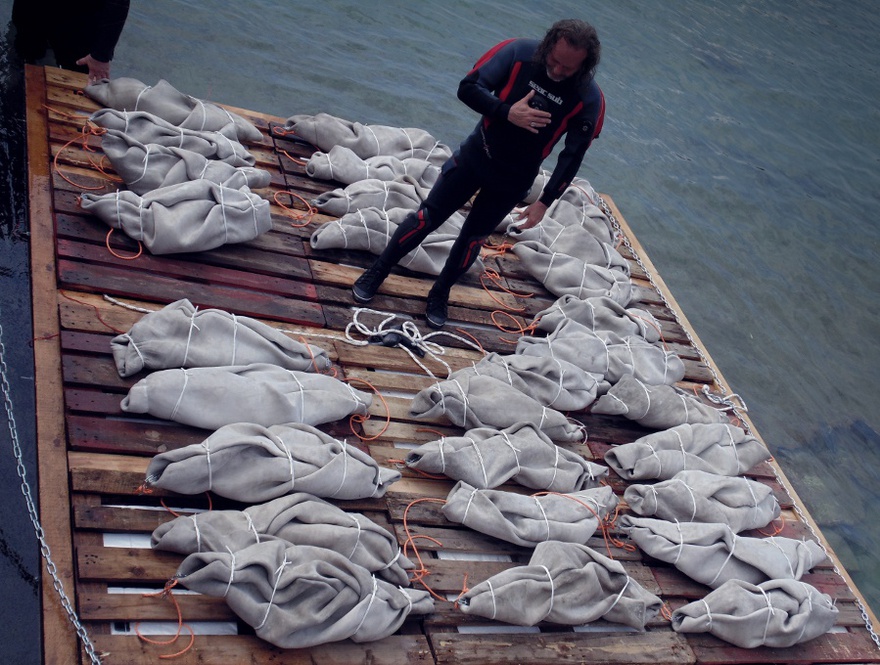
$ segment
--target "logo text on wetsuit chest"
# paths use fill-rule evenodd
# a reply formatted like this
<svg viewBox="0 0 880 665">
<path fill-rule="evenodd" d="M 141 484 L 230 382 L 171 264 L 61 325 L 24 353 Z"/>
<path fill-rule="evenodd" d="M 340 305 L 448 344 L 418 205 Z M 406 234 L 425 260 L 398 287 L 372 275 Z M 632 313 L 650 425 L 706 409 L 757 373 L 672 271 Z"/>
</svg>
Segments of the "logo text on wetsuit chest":
<svg viewBox="0 0 880 665">
<path fill-rule="evenodd" d="M 542 87 L 533 81 L 529 81 L 529 86 L 533 89 L 539 94 L 559 105 L 563 103 L 562 97 L 550 93 Z"/>
</svg>

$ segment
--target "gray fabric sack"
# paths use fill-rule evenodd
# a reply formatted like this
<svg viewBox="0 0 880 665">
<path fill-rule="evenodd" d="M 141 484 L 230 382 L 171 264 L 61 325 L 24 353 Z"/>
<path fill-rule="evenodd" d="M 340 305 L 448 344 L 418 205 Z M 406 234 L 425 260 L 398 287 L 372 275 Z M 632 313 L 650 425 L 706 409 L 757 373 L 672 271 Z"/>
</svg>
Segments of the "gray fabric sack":
<svg viewBox="0 0 880 665">
<path fill-rule="evenodd" d="M 283 128 L 325 152 L 338 145 L 348 148 L 361 158 L 365 159 L 379 155 L 389 155 L 402 159 L 413 158 L 422 159 L 440 167 L 452 154 L 452 149 L 438 141 L 425 130 L 416 128 L 404 128 L 381 125 L 368 125 L 349 121 L 324 113 L 313 115 L 298 114 L 287 119 Z"/>
<path fill-rule="evenodd" d="M 405 176 L 393 181 L 386 181 L 375 179 L 362 180 L 344 187 L 325 192 L 311 201 L 324 214 L 339 217 L 363 208 L 375 208 L 385 211 L 401 207 L 410 211 L 416 211 L 430 190 L 420 186 L 412 179 Z"/>
<path fill-rule="evenodd" d="M 311 235 L 310 244 L 315 250 L 335 249 L 364 250 L 376 255 L 381 254 L 397 228 L 398 222 L 392 221 L 392 215 L 400 220 L 412 211 L 399 208 L 386 211 L 371 207 L 349 212 L 337 220 L 326 222 L 318 227 Z M 398 266 L 423 274 L 438 275 L 445 264 L 453 243 L 459 234 L 463 217 L 457 213 L 439 228 L 428 235 L 420 245 L 403 257 Z M 479 256 L 468 271 L 478 274 L 484 269 L 482 261 Z"/>
<path fill-rule="evenodd" d="M 175 147 L 195 152 L 211 159 L 218 159 L 236 167 L 254 166 L 256 160 L 235 137 L 216 131 L 203 131 L 182 128 L 168 122 L 150 113 L 139 111 L 135 112 L 123 111 L 107 108 L 94 112 L 89 119 L 100 127 L 121 131 L 142 144 L 157 144 L 167 147 Z"/>
<path fill-rule="evenodd" d="M 624 375 L 603 395 L 592 405 L 591 412 L 595 414 L 610 415 L 621 415 L 646 427 L 657 429 L 667 429 L 683 423 L 726 423 L 730 420 L 725 412 L 703 403 L 690 394 L 676 387 L 669 385 L 648 385 L 632 375 Z"/>
<path fill-rule="evenodd" d="M 434 474 L 443 474 L 455 480 L 460 480 L 480 489 L 494 488 L 510 480 L 529 488 L 565 493 L 596 487 L 608 474 L 608 468 L 593 463 L 576 453 L 558 446 L 531 424 L 520 423 L 499 431 L 492 428 L 475 428 L 458 437 L 445 437 L 422 445 L 410 452 L 405 459 L 408 467 Z"/>
<path fill-rule="evenodd" d="M 622 515 L 618 525 L 642 551 L 654 558 L 671 564 L 693 580 L 714 588 L 732 579 L 758 584 L 773 579 L 799 579 L 812 568 L 826 559 L 826 554 L 817 542 L 776 536 L 764 538 L 738 536 L 728 525 L 719 523 L 679 522 Z"/>
<path fill-rule="evenodd" d="M 672 384 L 683 379 L 686 370 L 681 359 L 675 354 L 638 336 L 622 338 L 610 332 L 597 333 L 571 319 L 567 319 L 560 322 L 553 332 L 544 337 L 520 336 L 515 349 L 516 354 L 558 358 L 569 362 L 588 372 L 602 377 L 611 385 L 618 383 L 623 376 L 631 375 L 651 385 Z"/>
<path fill-rule="evenodd" d="M 792 580 L 773 580 L 757 585 L 732 579 L 700 600 L 673 611 L 672 626 L 677 633 L 709 633 L 718 638 L 742 648 L 754 648 L 762 646 L 773 648 L 786 648 L 820 637 L 832 628 L 839 613 L 830 596 L 803 582 Z"/>
<path fill-rule="evenodd" d="M 383 496 L 389 486 L 401 477 L 398 471 L 379 466 L 368 454 L 313 427 L 301 424 L 278 425 L 267 427 L 246 423 L 237 423 L 220 428 L 200 443 L 161 453 L 152 459 L 146 473 L 146 485 L 189 495 L 210 491 L 220 496 L 251 504 L 260 503 L 297 492 L 304 492 L 320 498 L 351 500 Z"/>
<path fill-rule="evenodd" d="M 626 480 L 669 479 L 682 470 L 700 470 L 727 476 L 738 476 L 753 468 L 756 464 L 771 459 L 770 451 L 753 436 L 733 424 L 715 423 L 711 424 L 684 424 L 644 436 L 631 443 L 615 446 L 603 456 L 607 464 Z"/>
<path fill-rule="evenodd" d="M 623 338 L 639 336 L 652 343 L 660 341 L 660 326 L 654 316 L 645 310 L 634 308 L 625 308 L 610 298 L 602 297 L 583 299 L 570 295 L 562 295 L 551 306 L 535 315 L 533 322 L 536 330 L 548 334 L 552 333 L 565 320 L 572 319 L 579 324 L 595 332 L 612 332 Z"/>
<path fill-rule="evenodd" d="M 695 470 L 678 472 L 672 479 L 649 485 L 631 485 L 624 491 L 624 499 L 635 513 L 642 516 L 655 516 L 662 519 L 685 522 L 727 523 L 736 533 L 749 529 L 761 529 L 780 516 L 780 506 L 770 487 L 762 483 L 744 477 L 729 477 Z"/>
<path fill-rule="evenodd" d="M 458 601 L 463 613 L 523 626 L 533 626 L 543 621 L 566 625 L 581 625 L 601 619 L 643 630 L 646 624 L 659 613 L 662 603 L 660 598 L 649 592 L 630 576 L 619 562 L 608 558 L 587 546 L 560 542 L 548 542 L 537 545 L 528 565 L 515 567 L 497 574 L 468 590 Z"/>
<path fill-rule="evenodd" d="M 155 143 L 143 144 L 123 132 L 110 129 L 102 135 L 102 148 L 116 172 L 131 191 L 141 195 L 162 187 L 198 179 L 206 179 L 236 190 L 243 187 L 258 188 L 268 187 L 271 177 L 268 171 L 250 166 L 236 167 L 216 159 L 210 159 L 199 153 L 174 147 L 167 147 Z"/>
<path fill-rule="evenodd" d="M 479 427 L 490 427 L 496 429 L 503 429 L 521 422 L 531 423 L 553 441 L 583 441 L 587 436 L 582 426 L 571 421 L 561 412 L 544 406 L 534 399 L 505 383 L 490 376 L 463 376 L 459 379 L 440 381 L 420 391 L 413 399 L 410 406 L 410 415 L 415 418 L 436 418 L 443 415 L 455 425 L 469 429 Z"/>
<path fill-rule="evenodd" d="M 136 383 L 121 403 L 122 410 L 128 413 L 144 413 L 192 426 L 215 430 L 224 425 L 235 423 L 252 423 L 268 426 L 285 423 L 323 424 L 356 414 L 366 414 L 372 399 L 372 394 L 362 392 L 331 376 L 285 369 L 276 365 L 256 363 L 244 366 L 214 367 L 161 370 L 150 374 Z"/>
<path fill-rule="evenodd" d="M 253 318 L 233 314 L 217 309 L 199 309 L 186 299 L 181 299 L 157 311 L 147 314 L 134 324 L 128 332 L 118 335 L 111 340 L 111 348 L 118 373 L 123 377 L 131 376 L 143 370 L 243 365 L 262 363 L 277 365 L 287 369 L 303 371 L 325 371 L 331 366 L 326 350 L 294 340 L 272 327 Z"/>
<path fill-rule="evenodd" d="M 272 223 L 268 201 L 246 189 L 231 189 L 206 180 L 196 180 L 173 185 L 149 192 L 142 197 L 131 191 L 121 190 L 102 195 L 86 192 L 82 193 L 80 204 L 83 210 L 94 214 L 109 226 L 122 231 L 131 238 L 140 242 L 152 253 L 158 255 L 209 250 L 227 244 L 247 242 L 271 230 Z"/>
<path fill-rule="evenodd" d="M 180 92 L 165 80 L 161 79 L 153 86 L 148 86 L 136 79 L 121 77 L 110 80 L 105 79 L 85 87 L 84 93 L 102 106 L 122 111 L 142 111 L 151 113 L 176 126 L 202 131 L 218 131 L 238 140 L 260 141 L 263 135 L 251 122 L 215 104 L 203 101 Z"/>
<path fill-rule="evenodd" d="M 443 515 L 452 522 L 459 523 L 480 532 L 523 547 L 533 547 L 545 541 L 557 541 L 584 544 L 593 536 L 603 519 L 617 507 L 618 499 L 609 486 L 602 486 L 564 494 L 554 493 L 531 496 L 495 489 L 477 489 L 460 480 L 450 491 L 442 508 Z"/>
<path fill-rule="evenodd" d="M 347 185 L 364 179 L 375 179 L 391 181 L 404 176 L 412 177 L 420 187 L 432 188 L 440 174 L 440 167 L 423 159 L 413 158 L 400 159 L 389 155 L 379 155 L 365 159 L 358 157 L 351 149 L 338 145 L 325 152 L 318 151 L 311 156 L 305 166 L 306 174 L 313 178 L 336 181 Z"/>
<path fill-rule="evenodd" d="M 152 532 L 152 548 L 186 554 L 209 551 L 236 552 L 256 543 L 279 539 L 291 545 L 306 545 L 331 549 L 364 568 L 394 584 L 407 586 L 409 581 L 406 571 L 415 567 L 402 553 L 395 535 L 360 513 L 347 512 L 310 494 L 299 492 L 241 510 L 216 510 L 180 516 L 161 525 Z"/>
<path fill-rule="evenodd" d="M 179 568 L 176 576 L 187 589 L 207 595 L 224 598 L 232 611 L 255 630 L 257 636 L 282 649 L 305 648 L 346 639 L 358 642 L 369 642 L 392 635 L 410 614 L 426 614 L 433 611 L 433 601 L 427 591 L 401 588 L 377 578 L 364 568 L 348 561 L 344 556 L 330 550 L 306 546 L 291 546 L 281 541 L 270 541 L 251 546 L 238 552 L 207 552 L 188 555 Z"/>
<path fill-rule="evenodd" d="M 491 376 L 530 396 L 543 405 L 562 411 L 579 411 L 591 404 L 596 398 L 598 383 L 595 376 L 566 360 L 544 356 L 518 355 L 500 355 L 494 352 L 488 354 L 470 367 L 463 368 L 452 373 L 449 378 L 453 379 L 469 375 Z"/>
</svg>

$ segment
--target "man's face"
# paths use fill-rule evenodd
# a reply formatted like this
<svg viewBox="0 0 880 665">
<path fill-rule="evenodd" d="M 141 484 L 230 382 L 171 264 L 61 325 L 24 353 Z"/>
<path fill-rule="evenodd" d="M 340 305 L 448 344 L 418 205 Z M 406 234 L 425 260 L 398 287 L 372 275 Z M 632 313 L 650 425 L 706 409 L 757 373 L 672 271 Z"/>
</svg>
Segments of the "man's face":
<svg viewBox="0 0 880 665">
<path fill-rule="evenodd" d="M 551 80 L 558 82 L 568 78 L 577 73 L 587 56 L 587 52 L 585 49 L 573 47 L 564 38 L 560 38 L 550 51 L 546 59 L 546 66 L 547 74 Z"/>
</svg>

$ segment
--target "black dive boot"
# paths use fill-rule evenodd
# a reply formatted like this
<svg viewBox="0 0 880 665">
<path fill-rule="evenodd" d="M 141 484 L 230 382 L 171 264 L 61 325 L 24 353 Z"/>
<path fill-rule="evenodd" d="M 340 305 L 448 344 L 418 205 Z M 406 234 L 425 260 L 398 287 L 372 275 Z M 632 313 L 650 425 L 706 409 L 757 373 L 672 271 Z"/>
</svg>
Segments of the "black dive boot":
<svg viewBox="0 0 880 665">
<path fill-rule="evenodd" d="M 367 303 L 372 300 L 381 285 L 390 273 L 391 265 L 379 258 L 354 282 L 352 289 L 352 293 L 355 300 L 360 303 Z"/>
<path fill-rule="evenodd" d="M 448 316 L 448 292 L 438 292 L 433 289 L 428 294 L 426 305 L 426 322 L 433 328 L 437 329 L 441 328 L 446 324 Z"/>
</svg>

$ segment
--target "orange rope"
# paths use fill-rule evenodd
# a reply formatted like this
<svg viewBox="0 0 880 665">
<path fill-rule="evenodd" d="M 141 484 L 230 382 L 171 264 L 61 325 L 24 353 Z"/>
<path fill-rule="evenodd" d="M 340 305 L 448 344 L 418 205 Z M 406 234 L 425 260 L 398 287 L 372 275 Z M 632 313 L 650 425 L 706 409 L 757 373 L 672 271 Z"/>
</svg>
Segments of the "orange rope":
<svg viewBox="0 0 880 665">
<path fill-rule="evenodd" d="M 194 632 L 190 626 L 184 624 L 181 611 L 180 606 L 173 594 L 172 589 L 179 581 L 175 579 L 167 582 L 162 591 L 151 593 L 145 593 L 143 597 L 157 597 L 161 598 L 166 597 L 172 602 L 176 612 L 178 624 L 176 632 L 172 638 L 168 640 L 157 640 L 147 637 L 140 632 L 140 621 L 135 626 L 135 632 L 139 639 L 150 644 L 160 646 L 167 646 L 176 642 L 179 638 L 184 627 L 189 631 L 190 637 L 189 643 L 184 649 L 172 654 L 159 655 L 159 659 L 170 659 L 178 657 L 182 655 L 191 649 L 195 640 Z"/>
<path fill-rule="evenodd" d="M 313 206 L 301 196 L 293 192 L 286 190 L 277 190 L 273 196 L 275 203 L 288 213 L 291 218 L 297 220 L 307 220 L 302 224 L 290 224 L 295 228 L 304 228 L 310 224 L 314 216 L 318 212 L 317 208 Z M 306 212 L 302 213 L 282 202 L 278 197 L 282 194 L 287 194 L 292 200 L 297 199 L 306 206 Z"/>
<path fill-rule="evenodd" d="M 71 301 L 91 307 L 95 310 L 96 317 L 105 327 L 118 334 L 122 334 L 124 331 L 115 328 L 102 319 L 100 311 L 96 305 L 79 300 L 70 296 L 62 290 L 61 295 Z"/>
<path fill-rule="evenodd" d="M 759 533 L 766 536 L 772 537 L 777 535 L 781 533 L 785 526 L 785 517 L 780 514 L 780 520 L 781 524 L 778 528 L 774 526 L 772 533 L 768 533 L 762 530 L 763 529 L 758 529 Z M 772 525 L 775 520 L 770 524 Z"/>
<path fill-rule="evenodd" d="M 276 150 L 285 156 L 294 163 L 301 166 L 305 166 L 308 162 L 292 155 L 285 150 L 280 148 L 276 148 Z"/>
<path fill-rule="evenodd" d="M 471 339 L 478 348 L 480 352 L 486 355 L 487 353 L 482 345 L 477 338 L 467 331 L 461 328 L 454 329 L 459 333 Z"/>
<path fill-rule="evenodd" d="M 408 468 L 412 471 L 420 475 L 430 479 L 447 480 L 448 476 L 429 473 L 420 469 L 408 467 L 405 460 L 401 459 L 388 459 L 387 462 L 394 465 Z"/>
<path fill-rule="evenodd" d="M 405 557 L 409 548 L 412 547 L 413 555 L 418 562 L 419 568 L 412 572 L 411 582 L 419 582 L 433 597 L 445 602 L 447 599 L 437 593 L 425 582 L 425 578 L 430 575 L 430 571 L 426 568 L 414 541 L 419 538 L 431 541 L 440 547 L 444 546 L 440 541 L 432 537 L 425 535 L 412 535 L 409 528 L 408 517 L 409 511 L 414 505 L 424 502 L 429 502 L 445 504 L 446 499 L 425 498 L 417 499 L 409 503 L 404 511 L 403 520 L 403 525 L 407 538 L 402 549 Z"/>
<path fill-rule="evenodd" d="M 365 414 L 353 414 L 350 416 L 349 423 L 353 434 L 363 441 L 372 441 L 377 439 L 383 435 L 389 426 L 391 418 L 390 409 L 387 402 L 384 397 L 374 385 L 363 379 L 354 377 L 343 380 L 346 382 L 360 381 L 374 392 L 382 402 L 386 411 L 386 422 L 380 431 L 375 435 L 371 437 L 367 437 L 360 434 L 356 431 L 355 426 L 357 424 L 363 425 L 370 417 L 369 413 Z"/>
<path fill-rule="evenodd" d="M 143 246 L 140 241 L 136 241 L 138 244 L 138 250 L 137 254 L 130 256 L 126 256 L 119 254 L 115 251 L 114 251 L 110 245 L 110 237 L 115 229 L 110 228 L 105 239 L 105 244 L 111 255 L 122 260 L 134 260 L 140 257 L 143 253 Z"/>
<path fill-rule="evenodd" d="M 514 334 L 518 336 L 523 336 L 527 334 L 533 334 L 537 327 L 537 320 L 525 326 L 523 326 L 511 313 L 501 310 L 495 310 L 489 315 L 493 323 L 502 333 Z M 516 328 L 507 328 L 496 320 L 498 315 L 504 315 L 509 317 L 511 321 L 515 324 Z M 518 339 L 512 340 L 504 338 L 498 338 L 503 342 L 511 344 L 516 344 Z"/>
<path fill-rule="evenodd" d="M 672 621 L 672 613 L 669 608 L 667 603 L 662 603 L 660 613 L 662 617 L 668 621 Z"/>
</svg>

